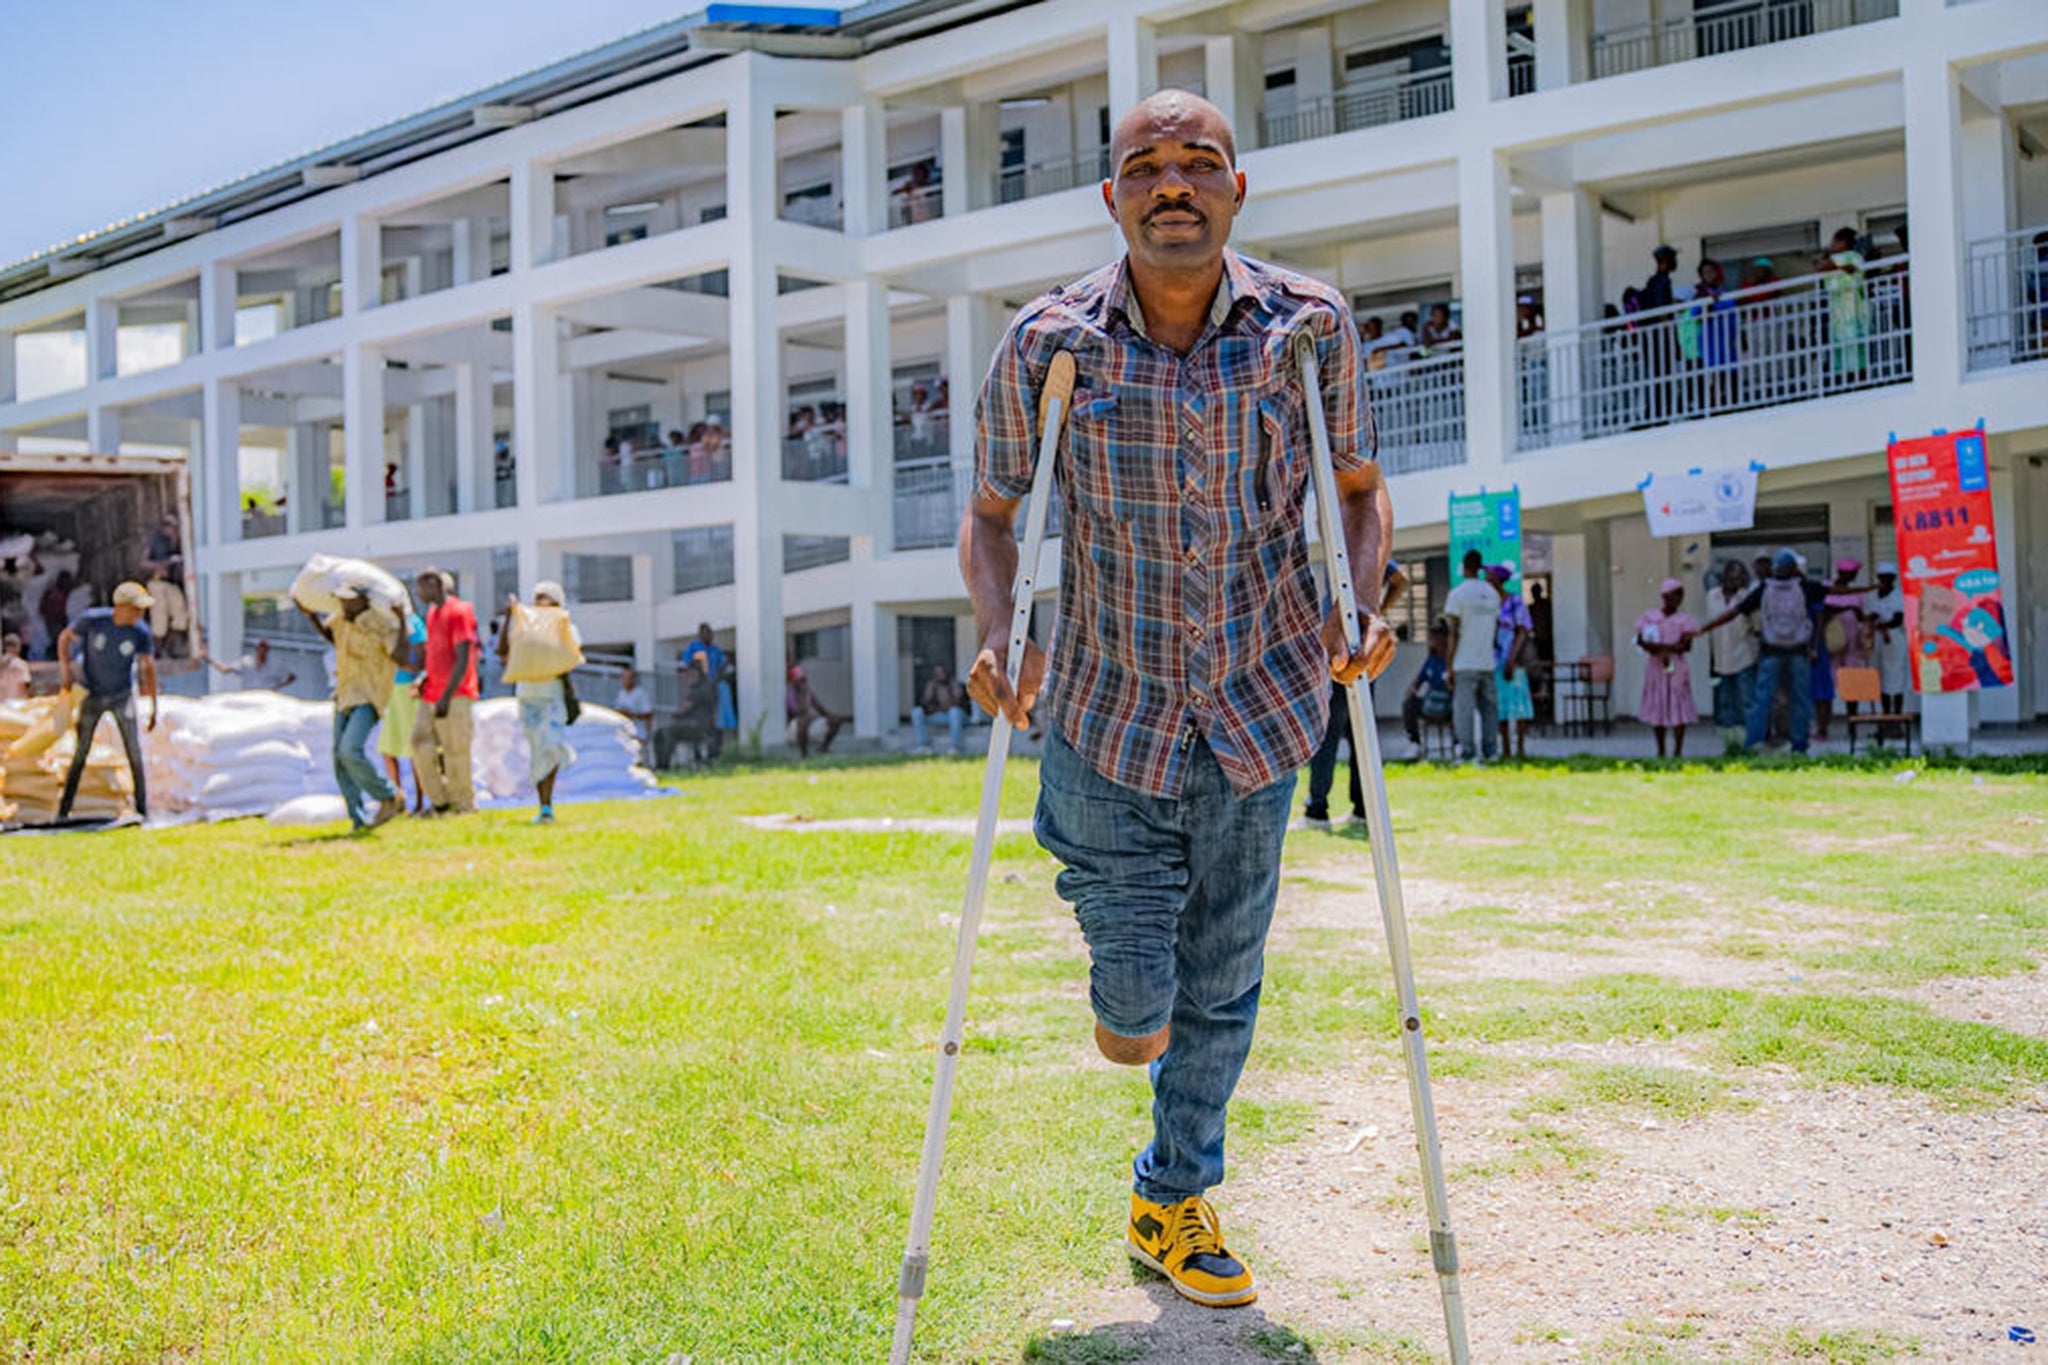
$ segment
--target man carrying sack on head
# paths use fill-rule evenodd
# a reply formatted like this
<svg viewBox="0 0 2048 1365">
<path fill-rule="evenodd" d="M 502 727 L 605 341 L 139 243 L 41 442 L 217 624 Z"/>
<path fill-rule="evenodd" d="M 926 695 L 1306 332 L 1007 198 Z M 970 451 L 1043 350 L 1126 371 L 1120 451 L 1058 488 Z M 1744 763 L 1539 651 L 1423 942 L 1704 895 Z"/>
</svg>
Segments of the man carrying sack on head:
<svg viewBox="0 0 2048 1365">
<path fill-rule="evenodd" d="M 1129 248 L 1125 259 L 1028 304 L 1000 344 L 977 406 L 977 487 L 962 527 L 961 556 L 983 643 L 968 680 L 975 701 L 1023 728 L 1043 684 L 1050 713 L 1035 831 L 1064 866 L 1058 889 L 1073 904 L 1089 947 L 1096 1044 L 1111 1061 L 1151 1067 L 1153 1139 L 1136 1160 L 1126 1249 L 1194 1302 L 1223 1307 L 1255 1299 L 1252 1272 L 1227 1250 L 1206 1192 L 1223 1179 L 1226 1109 L 1250 1049 L 1295 774 L 1325 732 L 1331 680 L 1379 674 L 1393 658 L 1395 637 L 1378 615 L 1393 513 L 1377 466 L 1359 342 L 1344 298 L 1320 282 L 1239 256 L 1225 245 L 1246 189 L 1227 119 L 1202 98 L 1166 90 L 1126 113 L 1115 132 L 1104 199 Z M 1029 645 L 1014 694 L 1003 676 L 1018 556 L 1013 524 L 1033 474 L 1039 389 L 1053 355 L 1069 350 L 1079 366 L 1060 476 L 1063 556 L 1053 665 Z M 1305 334 L 1315 345 L 1364 642 L 1357 658 L 1346 649 L 1342 618 L 1321 614 L 1302 521 L 1313 453 L 1294 341 Z"/>
<path fill-rule="evenodd" d="M 533 824 L 553 824 L 553 796 L 558 772 L 575 761 L 575 752 L 568 742 L 567 731 L 581 710 L 573 687 L 572 670 L 584 662 L 580 637 L 566 609 L 564 589 L 556 582 L 544 580 L 535 586 L 532 606 L 523 605 L 515 595 L 508 599 L 506 623 L 497 643 L 505 680 L 515 685 L 521 725 L 529 747 L 530 777 L 535 785 L 539 807 Z"/>
</svg>

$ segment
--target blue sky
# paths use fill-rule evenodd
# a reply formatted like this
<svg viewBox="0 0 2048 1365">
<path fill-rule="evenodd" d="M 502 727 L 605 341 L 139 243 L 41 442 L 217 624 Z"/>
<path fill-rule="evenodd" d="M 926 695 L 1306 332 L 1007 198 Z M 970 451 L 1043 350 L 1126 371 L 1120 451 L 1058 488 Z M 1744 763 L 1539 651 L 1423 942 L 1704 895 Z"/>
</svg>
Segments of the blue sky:
<svg viewBox="0 0 2048 1365">
<path fill-rule="evenodd" d="M 42 0 L 0 0 L 0 90 L 6 91 L 7 121 L 0 128 L 0 264 L 439 103 L 444 100 L 702 8 L 703 0 L 162 0 L 104 0 L 100 4 L 61 7 Z"/>
</svg>

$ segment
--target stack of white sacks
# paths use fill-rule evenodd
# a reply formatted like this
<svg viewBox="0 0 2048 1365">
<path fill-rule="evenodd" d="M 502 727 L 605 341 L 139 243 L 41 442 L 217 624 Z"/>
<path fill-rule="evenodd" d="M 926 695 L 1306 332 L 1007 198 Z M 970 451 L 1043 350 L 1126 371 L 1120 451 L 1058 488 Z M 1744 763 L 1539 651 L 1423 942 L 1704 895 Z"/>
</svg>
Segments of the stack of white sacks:
<svg viewBox="0 0 2048 1365">
<path fill-rule="evenodd" d="M 302 797 L 337 794 L 332 768 L 332 706 L 267 692 L 230 692 L 199 698 L 164 697 L 159 727 L 145 739 L 152 808 L 207 821 L 266 815 Z M 556 803 L 650 797 L 664 794 L 651 773 L 639 765 L 640 749 L 631 721 L 607 708 L 586 705 L 569 735 L 578 759 L 557 780 Z M 480 701 L 474 710 L 473 773 L 480 807 L 533 804 L 526 743 L 512 699 Z"/>
</svg>

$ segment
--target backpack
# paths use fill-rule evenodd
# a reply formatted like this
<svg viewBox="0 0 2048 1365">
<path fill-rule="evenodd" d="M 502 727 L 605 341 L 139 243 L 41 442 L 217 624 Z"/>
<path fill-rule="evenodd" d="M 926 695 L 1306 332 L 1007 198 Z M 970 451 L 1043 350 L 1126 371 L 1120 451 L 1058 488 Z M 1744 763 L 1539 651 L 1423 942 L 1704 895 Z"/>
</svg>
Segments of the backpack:
<svg viewBox="0 0 2048 1365">
<path fill-rule="evenodd" d="M 1760 632 L 1764 645 L 1777 650 L 1803 650 L 1811 641 L 1813 628 L 1807 605 L 1803 581 L 1798 578 L 1782 579 L 1772 578 L 1763 585 L 1759 611 Z"/>
</svg>

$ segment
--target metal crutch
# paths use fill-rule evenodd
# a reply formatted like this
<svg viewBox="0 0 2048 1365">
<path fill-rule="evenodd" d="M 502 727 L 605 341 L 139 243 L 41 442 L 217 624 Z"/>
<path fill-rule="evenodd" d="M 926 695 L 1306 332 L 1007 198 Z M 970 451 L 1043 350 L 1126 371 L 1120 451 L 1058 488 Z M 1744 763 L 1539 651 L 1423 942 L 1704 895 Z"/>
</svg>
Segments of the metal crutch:
<svg viewBox="0 0 2048 1365">
<path fill-rule="evenodd" d="M 924 1291 L 935 1207 L 952 1096 L 964 1031 L 964 1012 L 998 820 L 999 802 L 1012 726 L 1007 716 L 999 712 L 993 721 L 969 873 L 950 978 L 950 993 L 941 1037 L 911 1223 L 899 1277 L 897 1317 L 890 1359 L 893 1365 L 906 1365 L 911 1355 L 917 1305 Z M 1006 664 L 1009 686 L 1016 688 L 1024 656 L 1050 499 L 1058 440 L 1076 379 L 1073 354 L 1061 351 L 1051 359 L 1039 396 L 1040 440 L 1016 582 Z"/>
<path fill-rule="evenodd" d="M 1369 798 L 1367 813 L 1373 868 L 1398 998 L 1401 1037 L 1423 1176 L 1432 1259 L 1438 1278 L 1451 1358 L 1455 1365 L 1470 1361 L 1457 1260 L 1407 934 L 1403 896 L 1391 830 L 1391 817 L 1369 679 L 1363 674 L 1345 689 L 1355 751 L 1361 744 Z M 1347 648 L 1355 655 L 1361 646 L 1356 595 L 1339 513 L 1334 470 L 1313 337 L 1303 335 L 1296 340 L 1313 448 L 1313 476 L 1320 534 L 1331 592 L 1344 621 Z"/>
</svg>

